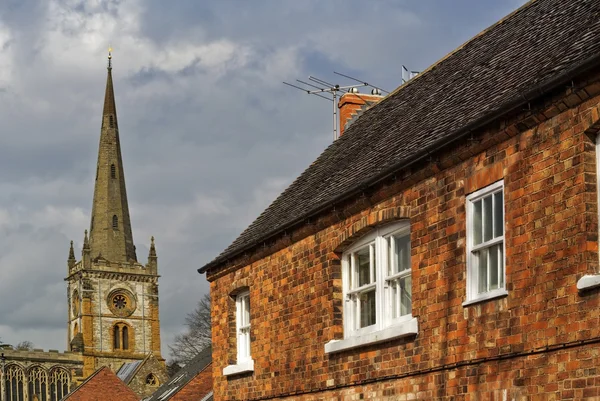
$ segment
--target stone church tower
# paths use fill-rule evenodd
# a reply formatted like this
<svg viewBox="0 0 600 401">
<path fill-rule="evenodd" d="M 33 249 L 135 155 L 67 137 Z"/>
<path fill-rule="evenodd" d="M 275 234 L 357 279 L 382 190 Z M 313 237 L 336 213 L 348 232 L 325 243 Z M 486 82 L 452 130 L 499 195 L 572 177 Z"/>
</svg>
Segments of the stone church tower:
<svg viewBox="0 0 600 401">
<path fill-rule="evenodd" d="M 67 334 L 69 350 L 83 354 L 83 377 L 87 377 L 101 366 L 109 366 L 115 371 L 125 363 L 143 360 L 151 353 L 161 362 L 158 290 L 157 258 L 153 237 L 151 241 L 148 262 L 144 265 L 138 262 L 132 234 L 119 137 L 119 129 L 113 88 L 111 58 L 109 53 L 108 70 L 102 120 L 90 230 L 85 232 L 81 261 L 76 261 L 72 241 L 69 254 L 67 283 L 69 300 Z"/>
</svg>

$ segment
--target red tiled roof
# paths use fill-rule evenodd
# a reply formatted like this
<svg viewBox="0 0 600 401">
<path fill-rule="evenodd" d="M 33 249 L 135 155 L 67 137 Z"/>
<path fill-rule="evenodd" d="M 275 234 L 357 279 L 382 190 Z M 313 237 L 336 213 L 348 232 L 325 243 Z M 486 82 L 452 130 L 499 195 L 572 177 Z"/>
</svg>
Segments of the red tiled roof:
<svg viewBox="0 0 600 401">
<path fill-rule="evenodd" d="M 61 400 L 65 401 L 139 401 L 139 397 L 128 387 L 107 367 L 103 367 L 98 370 L 78 387 Z"/>
</svg>

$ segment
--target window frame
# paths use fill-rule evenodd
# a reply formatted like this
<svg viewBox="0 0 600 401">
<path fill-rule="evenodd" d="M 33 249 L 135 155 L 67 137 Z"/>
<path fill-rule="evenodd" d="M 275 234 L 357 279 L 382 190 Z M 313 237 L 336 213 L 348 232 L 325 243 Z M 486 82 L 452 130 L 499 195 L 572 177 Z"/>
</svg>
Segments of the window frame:
<svg viewBox="0 0 600 401">
<path fill-rule="evenodd" d="M 378 227 L 374 227 L 372 231 L 358 240 L 344 251 L 342 255 L 343 313 L 344 340 L 332 340 L 325 345 L 325 353 L 341 351 L 347 349 L 389 340 L 395 338 L 417 334 L 418 330 L 417 319 L 413 317 L 412 298 L 412 268 L 410 238 L 410 221 L 403 220 Z M 411 287 L 410 309 L 408 313 L 396 317 L 392 316 L 393 287 L 390 283 L 407 278 L 411 278 Z M 408 236 L 408 266 L 400 271 L 390 271 L 392 257 L 390 245 L 394 243 L 390 238 L 400 238 Z M 360 301 L 356 294 L 366 293 L 375 290 L 375 323 L 361 328 L 360 317 Z M 369 247 L 370 279 L 368 283 L 361 285 L 358 274 L 355 254 Z"/>
<path fill-rule="evenodd" d="M 236 347 L 236 363 L 223 368 L 223 375 L 227 376 L 251 372 L 254 372 L 254 362 L 251 355 L 251 311 L 250 292 L 248 288 L 235 294 L 235 325 Z M 242 313 L 247 305 L 247 314 Z M 246 345 L 242 347 L 242 342 Z"/>
<path fill-rule="evenodd" d="M 123 322 L 118 322 L 113 324 L 112 329 L 113 351 L 129 352 L 132 351 L 130 339 L 131 339 L 130 326 Z"/>
<path fill-rule="evenodd" d="M 600 274 L 586 274 L 579 278 L 576 284 L 577 291 L 585 291 L 590 290 L 594 288 L 600 287 Z M 600 205 L 600 133 L 598 133 L 595 139 L 595 149 L 596 171 L 596 195 L 597 205 Z M 600 206 L 598 209 L 598 216 L 600 219 Z M 600 225 L 598 225 L 598 233 L 600 236 Z M 600 259 L 600 252 L 599 257 Z"/>
<path fill-rule="evenodd" d="M 250 295 L 249 291 L 245 291 L 236 295 L 236 331 L 237 363 L 239 364 L 251 360 L 251 347 L 250 332 L 251 328 L 250 309 Z"/>
<path fill-rule="evenodd" d="M 508 295 L 506 288 L 506 230 L 505 199 L 504 180 L 499 180 L 466 196 L 466 278 L 466 301 L 462 303 L 465 306 Z M 494 215 L 492 215 L 492 238 L 486 241 L 483 237 L 480 244 L 474 245 L 474 215 L 475 203 L 488 197 L 492 197 L 492 214 L 494 214 L 494 194 L 502 192 L 502 234 L 498 237 L 494 232 Z M 491 248 L 501 244 L 501 275 L 498 276 L 498 288 L 493 289 L 489 289 L 489 278 L 487 285 L 488 289 L 483 292 L 479 292 L 479 282 L 480 266 L 477 262 L 478 257 L 476 254 L 483 250 Z M 482 221 L 482 237 L 485 229 Z"/>
</svg>

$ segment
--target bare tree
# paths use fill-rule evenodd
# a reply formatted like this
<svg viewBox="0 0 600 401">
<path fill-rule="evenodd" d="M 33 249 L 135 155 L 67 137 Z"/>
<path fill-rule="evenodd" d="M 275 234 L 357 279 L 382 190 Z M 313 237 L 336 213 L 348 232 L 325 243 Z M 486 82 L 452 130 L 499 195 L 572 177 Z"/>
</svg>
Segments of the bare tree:
<svg viewBox="0 0 600 401">
<path fill-rule="evenodd" d="M 185 321 L 186 330 L 181 334 L 176 335 L 173 344 L 169 346 L 172 357 L 171 363 L 182 365 L 187 363 L 205 348 L 211 344 L 211 324 L 210 301 L 210 296 L 206 293 L 200 300 L 196 308 L 193 312 L 187 314 Z"/>
<path fill-rule="evenodd" d="M 19 350 L 30 351 L 34 349 L 34 344 L 30 341 L 24 340 L 26 341 L 22 341 L 15 346 L 14 348 L 15 350 Z"/>
</svg>

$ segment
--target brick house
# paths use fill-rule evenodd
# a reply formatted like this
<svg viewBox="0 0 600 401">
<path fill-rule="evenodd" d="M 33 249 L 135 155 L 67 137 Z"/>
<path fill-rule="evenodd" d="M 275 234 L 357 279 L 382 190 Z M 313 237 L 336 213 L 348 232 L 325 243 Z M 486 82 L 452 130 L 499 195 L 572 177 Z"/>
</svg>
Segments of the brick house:
<svg viewBox="0 0 600 401">
<path fill-rule="evenodd" d="M 424 399 L 458 400 L 587 399 L 600 396 L 597 367 L 600 363 L 600 277 L 598 247 L 597 133 L 600 127 L 600 0 L 539 0 L 530 2 L 493 25 L 361 114 L 221 255 L 198 270 L 210 281 L 213 336 L 214 400 L 289 400 Z"/>
</svg>

